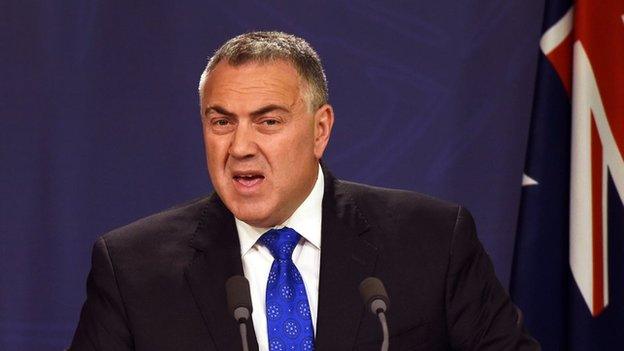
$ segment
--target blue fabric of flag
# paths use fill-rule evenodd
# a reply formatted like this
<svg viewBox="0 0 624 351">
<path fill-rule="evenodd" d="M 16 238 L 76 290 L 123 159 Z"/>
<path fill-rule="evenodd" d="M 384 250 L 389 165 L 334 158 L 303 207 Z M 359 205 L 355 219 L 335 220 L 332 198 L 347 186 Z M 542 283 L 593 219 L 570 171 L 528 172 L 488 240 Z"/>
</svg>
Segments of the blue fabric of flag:
<svg viewBox="0 0 624 351">
<path fill-rule="evenodd" d="M 567 342 L 567 321 L 568 309 L 566 292 L 570 277 L 568 261 L 570 157 L 571 113 L 570 99 L 557 73 L 544 54 L 539 52 L 538 68 L 525 165 L 525 175 L 535 180 L 538 184 L 523 186 L 510 286 L 510 290 L 513 300 L 524 312 L 527 329 L 541 343 L 544 350 L 564 350 Z M 547 1 L 545 8 L 543 33 L 567 12 L 571 5 L 570 1 Z"/>
</svg>

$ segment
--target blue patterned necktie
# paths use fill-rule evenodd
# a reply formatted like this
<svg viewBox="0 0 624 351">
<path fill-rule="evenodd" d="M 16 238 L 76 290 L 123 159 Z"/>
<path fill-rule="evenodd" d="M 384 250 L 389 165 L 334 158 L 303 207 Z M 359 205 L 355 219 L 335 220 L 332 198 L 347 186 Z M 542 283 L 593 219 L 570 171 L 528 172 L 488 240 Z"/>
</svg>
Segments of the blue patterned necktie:
<svg viewBox="0 0 624 351">
<path fill-rule="evenodd" d="M 260 238 L 259 242 L 269 249 L 274 258 L 269 275 L 266 290 L 266 310 L 269 346 L 270 351 L 293 350 L 314 350 L 314 334 L 309 305 L 303 280 L 292 259 L 292 254 L 301 236 L 293 229 L 285 227 L 281 229 L 271 229 Z"/>
</svg>

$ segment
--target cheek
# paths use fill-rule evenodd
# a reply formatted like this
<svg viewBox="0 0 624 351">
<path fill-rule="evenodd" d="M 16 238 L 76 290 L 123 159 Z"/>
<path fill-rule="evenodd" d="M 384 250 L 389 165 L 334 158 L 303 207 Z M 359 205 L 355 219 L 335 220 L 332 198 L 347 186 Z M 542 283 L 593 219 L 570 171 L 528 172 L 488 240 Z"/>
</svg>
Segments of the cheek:
<svg viewBox="0 0 624 351">
<path fill-rule="evenodd" d="M 298 179 L 306 176 L 311 166 L 316 168 L 314 152 L 314 135 L 304 130 L 295 134 L 278 144 L 273 144 L 273 163 L 279 165 L 280 184 L 288 184 L 287 187 L 291 187 L 295 184 L 299 183 Z"/>
<path fill-rule="evenodd" d="M 273 142 L 268 145 L 266 149 L 269 162 L 275 165 L 279 165 L 281 171 L 290 174 L 296 174 L 302 169 L 297 165 L 301 165 L 304 161 L 309 159 L 309 155 L 312 154 L 313 147 L 311 139 L 305 134 L 302 134 L 283 139 L 279 142 Z"/>
<path fill-rule="evenodd" d="M 205 137 L 204 140 L 206 156 L 207 161 L 210 172 L 221 170 L 222 167 L 218 166 L 224 164 L 227 157 L 227 143 L 223 140 L 217 138 L 211 137 Z"/>
<path fill-rule="evenodd" d="M 293 150 L 293 154 L 294 158 L 300 162 L 306 162 L 313 158 L 314 158 L 314 148 L 315 150 L 314 134 L 311 132 L 307 133 L 302 133 L 297 140 L 293 142 L 294 147 L 290 146 Z"/>
</svg>

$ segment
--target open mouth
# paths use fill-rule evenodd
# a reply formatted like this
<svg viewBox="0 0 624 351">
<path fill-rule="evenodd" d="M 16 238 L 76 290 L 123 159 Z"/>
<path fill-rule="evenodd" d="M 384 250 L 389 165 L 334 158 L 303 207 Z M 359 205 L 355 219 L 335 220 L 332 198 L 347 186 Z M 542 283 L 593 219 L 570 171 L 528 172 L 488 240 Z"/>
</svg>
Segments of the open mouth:
<svg viewBox="0 0 624 351">
<path fill-rule="evenodd" d="M 238 174 L 235 174 L 233 177 L 234 181 L 239 184 L 246 187 L 252 187 L 255 185 L 259 184 L 264 178 L 265 177 L 261 174 L 257 173 L 242 173 Z"/>
</svg>

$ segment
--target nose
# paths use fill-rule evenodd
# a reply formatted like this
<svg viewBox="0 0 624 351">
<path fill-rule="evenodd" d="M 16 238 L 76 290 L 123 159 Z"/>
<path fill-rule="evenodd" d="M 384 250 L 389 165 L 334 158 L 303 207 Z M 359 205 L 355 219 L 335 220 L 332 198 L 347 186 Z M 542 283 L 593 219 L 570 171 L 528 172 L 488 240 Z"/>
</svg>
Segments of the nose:
<svg viewBox="0 0 624 351">
<path fill-rule="evenodd" d="M 252 128 L 244 123 L 240 123 L 237 127 L 233 135 L 229 149 L 229 155 L 235 158 L 239 159 L 243 159 L 252 157 L 256 154 L 257 150 L 257 145 L 254 138 L 254 132 Z"/>
</svg>

